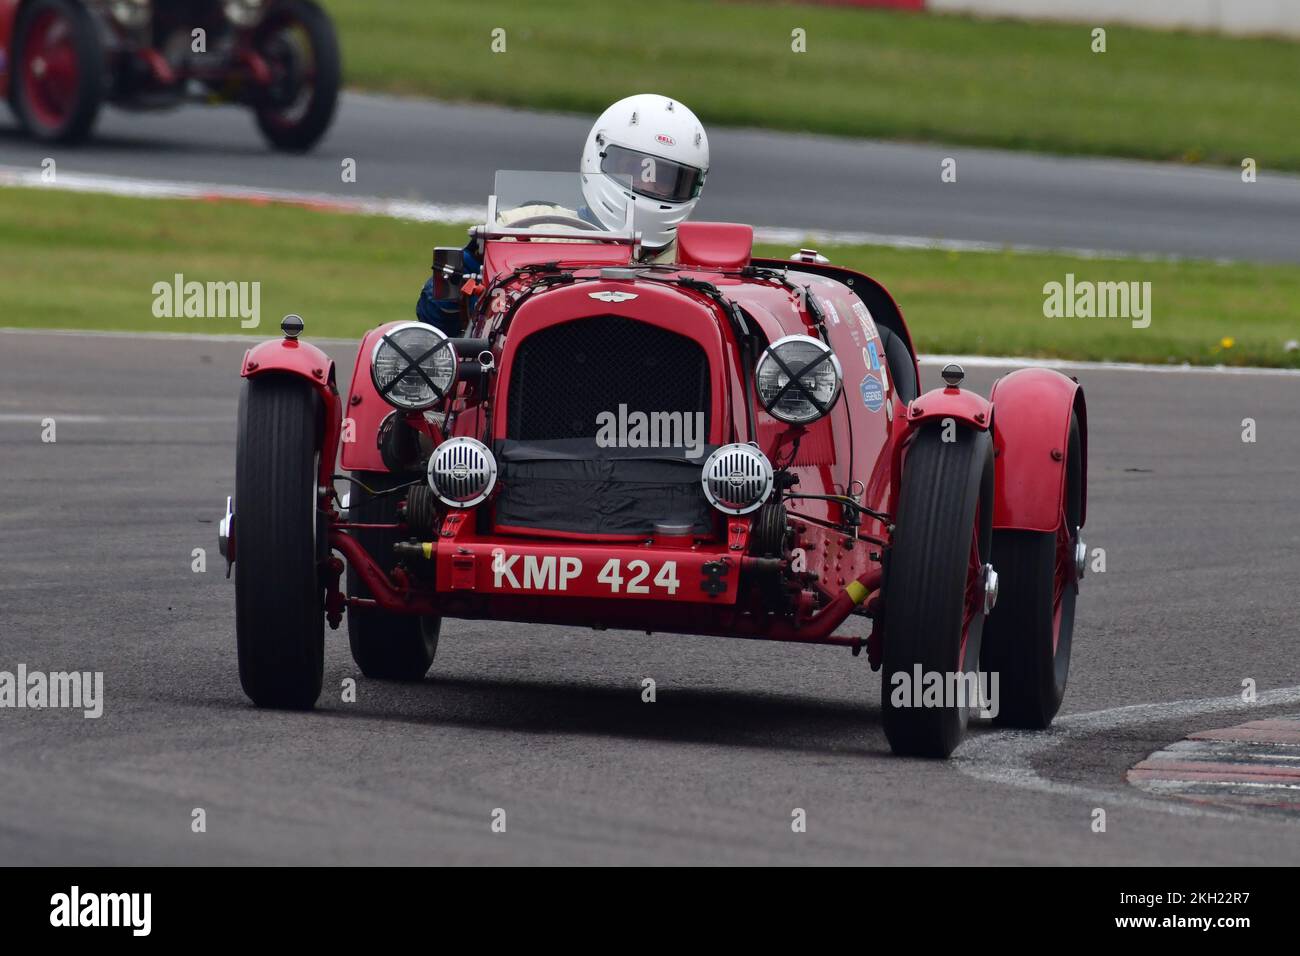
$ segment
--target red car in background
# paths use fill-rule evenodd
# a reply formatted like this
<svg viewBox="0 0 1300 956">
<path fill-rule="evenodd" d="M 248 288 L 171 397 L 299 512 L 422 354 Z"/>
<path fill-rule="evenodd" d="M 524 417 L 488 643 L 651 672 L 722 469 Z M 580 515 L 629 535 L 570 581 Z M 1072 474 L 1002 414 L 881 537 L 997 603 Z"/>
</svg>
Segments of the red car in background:
<svg viewBox="0 0 1300 956">
<path fill-rule="evenodd" d="M 0 91 L 23 126 L 38 139 L 69 144 L 89 135 L 103 103 L 129 109 L 158 109 L 190 101 L 243 104 L 253 110 L 262 133 L 275 148 L 291 151 L 309 150 L 326 132 L 334 116 L 341 77 L 340 56 L 334 26 L 322 8 L 309 0 L 0 0 Z"/>
<path fill-rule="evenodd" d="M 998 380 L 987 399 L 964 387 L 958 366 L 943 369 L 944 386 L 922 394 L 912 340 L 897 305 L 878 282 L 806 250 L 789 260 L 754 258 L 750 226 L 683 222 L 674 262 L 641 262 L 630 210 L 623 230 L 604 230 L 584 215 L 577 175 L 500 172 L 485 225 L 473 229 L 476 270 L 457 248 L 434 251 L 438 298 L 461 296 L 465 333 L 455 339 L 422 322 L 387 322 L 363 336 L 346 395 L 339 389 L 333 360 L 302 338 L 303 320 L 286 316 L 283 337 L 251 348 L 243 359 L 234 496 L 220 524 L 220 550 L 234 566 L 239 674 L 245 691 L 258 706 L 311 708 L 322 690 L 323 624 L 337 628 L 346 612 L 352 656 L 367 677 L 418 681 L 432 664 L 445 617 L 727 636 L 864 649 L 874 669 L 883 666 L 882 715 L 889 743 L 899 753 L 945 757 L 957 746 L 979 701 L 920 693 L 932 674 L 953 687 L 997 671 L 997 719 L 1014 726 L 1047 727 L 1065 691 L 1082 558 L 1087 438 L 1084 396 L 1077 382 L 1053 370 L 1021 369 Z M 871 619 L 870 636 L 838 630 L 854 613 Z"/>
</svg>

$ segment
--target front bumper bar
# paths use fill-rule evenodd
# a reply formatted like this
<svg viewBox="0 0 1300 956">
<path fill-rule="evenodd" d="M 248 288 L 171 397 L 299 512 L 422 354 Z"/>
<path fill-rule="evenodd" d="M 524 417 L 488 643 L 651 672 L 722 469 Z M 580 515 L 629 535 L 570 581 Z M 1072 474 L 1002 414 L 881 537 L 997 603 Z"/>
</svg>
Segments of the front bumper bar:
<svg viewBox="0 0 1300 956">
<path fill-rule="evenodd" d="M 843 646 L 861 648 L 866 639 L 858 635 L 835 635 L 834 630 L 880 586 L 881 568 L 872 567 L 817 610 L 798 620 L 749 610 L 737 604 L 741 572 L 768 561 L 722 550 L 687 550 L 656 547 L 522 543 L 514 539 L 443 540 L 417 544 L 419 560 L 436 561 L 437 591 L 414 589 L 401 567 L 389 577 L 349 533 L 335 528 L 330 537 L 332 547 L 342 553 L 373 597 L 348 599 L 348 605 L 375 608 L 393 613 L 623 628 Z M 670 576 L 662 572 L 665 561 L 676 561 L 677 591 L 669 596 Z M 561 564 L 564 557 L 599 561 L 595 568 Z M 651 593 L 626 593 L 627 584 L 651 588 Z M 609 561 L 619 560 L 618 569 L 599 579 Z M 716 574 L 705 570 L 710 563 L 723 563 L 723 570 Z M 630 562 L 643 559 L 649 567 L 644 574 Z M 613 593 L 615 576 L 621 577 L 620 593 Z M 655 593 L 654 577 L 660 576 L 659 593 Z M 726 587 L 714 595 L 709 588 L 721 585 Z M 534 556 L 530 573 L 525 557 Z M 507 570 L 521 586 L 512 586 Z"/>
</svg>

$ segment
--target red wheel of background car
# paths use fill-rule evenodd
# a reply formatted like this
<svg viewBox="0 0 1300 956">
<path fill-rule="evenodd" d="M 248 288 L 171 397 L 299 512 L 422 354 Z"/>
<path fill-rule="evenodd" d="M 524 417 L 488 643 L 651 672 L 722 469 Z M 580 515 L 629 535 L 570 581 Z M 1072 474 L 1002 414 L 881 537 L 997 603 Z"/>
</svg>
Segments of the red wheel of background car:
<svg viewBox="0 0 1300 956">
<path fill-rule="evenodd" d="M 993 563 L 1000 576 L 1000 597 L 986 625 L 982 661 L 983 670 L 1000 675 L 997 724 L 1042 729 L 1050 724 L 1063 700 L 1069 669 L 1079 574 L 1075 559 L 1082 513 L 1083 454 L 1079 421 L 1072 415 L 1065 462 L 1065 495 L 1056 530 L 1051 532 L 1000 530 L 994 533 Z"/>
<path fill-rule="evenodd" d="M 255 49 L 267 64 L 271 79 L 256 105 L 259 128 L 274 147 L 289 151 L 304 151 L 311 148 L 325 133 L 333 119 L 341 78 L 341 62 L 336 35 L 328 15 L 312 0 L 289 0 L 277 5 L 258 28 L 254 38 Z"/>
<path fill-rule="evenodd" d="M 28 103 L 33 113 L 46 127 L 58 127 L 65 123 L 74 106 L 78 79 L 78 69 L 69 20 L 56 11 L 43 9 L 33 21 L 26 37 L 20 63 Z"/>
<path fill-rule="evenodd" d="M 102 98 L 103 74 L 103 53 L 92 21 L 84 9 L 69 0 L 38 0 L 25 8 L 17 28 L 13 102 L 20 119 L 31 133 L 44 140 L 67 142 L 83 138 L 94 123 Z"/>
</svg>

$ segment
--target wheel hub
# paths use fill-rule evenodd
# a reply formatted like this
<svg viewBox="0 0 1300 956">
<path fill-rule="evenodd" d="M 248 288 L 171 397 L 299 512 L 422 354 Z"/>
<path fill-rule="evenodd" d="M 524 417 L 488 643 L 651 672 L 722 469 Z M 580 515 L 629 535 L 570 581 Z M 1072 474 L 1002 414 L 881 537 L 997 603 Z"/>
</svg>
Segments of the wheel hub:
<svg viewBox="0 0 1300 956">
<path fill-rule="evenodd" d="M 231 497 L 227 495 L 225 512 L 218 525 L 218 538 L 219 552 L 226 562 L 226 576 L 230 577 L 230 569 L 235 559 L 234 536 L 234 515 Z"/>
<path fill-rule="evenodd" d="M 998 594 L 999 578 L 997 573 L 991 564 L 985 564 L 983 570 L 984 605 L 983 610 L 986 615 L 990 613 L 996 605 Z"/>
<path fill-rule="evenodd" d="M 1087 549 L 1086 544 L 1080 539 L 1076 541 L 1074 557 L 1076 574 L 1078 579 L 1082 580 L 1085 574 L 1086 569 Z"/>
</svg>

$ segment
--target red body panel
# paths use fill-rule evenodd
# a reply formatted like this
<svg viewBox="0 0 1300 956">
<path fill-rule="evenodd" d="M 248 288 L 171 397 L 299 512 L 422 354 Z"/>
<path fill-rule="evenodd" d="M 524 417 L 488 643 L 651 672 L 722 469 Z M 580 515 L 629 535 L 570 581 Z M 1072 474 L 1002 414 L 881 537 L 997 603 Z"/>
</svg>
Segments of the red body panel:
<svg viewBox="0 0 1300 956">
<path fill-rule="evenodd" d="M 996 381 L 991 396 L 995 410 L 994 441 L 997 464 L 994 527 L 1047 532 L 1058 528 L 1065 491 L 1065 452 L 1067 448 L 1071 413 L 1076 412 L 1079 418 L 1083 469 L 1083 507 L 1080 524 L 1086 516 L 1087 462 L 1086 412 L 1081 386 L 1066 376 L 1044 368 L 1020 369 Z"/>
<path fill-rule="evenodd" d="M 0 0 L 0 97 L 7 97 L 9 90 L 13 59 L 12 43 L 20 0 Z"/>
<path fill-rule="evenodd" d="M 628 245 L 585 243 L 580 244 L 550 241 L 511 242 L 503 241 L 488 242 L 484 262 L 484 276 L 489 279 L 507 273 L 522 266 L 564 259 L 580 255 L 583 264 L 626 265 L 631 262 L 631 249 Z"/>
<path fill-rule="evenodd" d="M 725 269 L 740 269 L 750 264 L 753 241 L 753 230 L 751 226 L 731 223 L 687 222 L 680 225 L 677 231 L 678 252 L 677 261 L 685 267 Z"/>
<path fill-rule="evenodd" d="M 357 440 L 341 442 L 341 468 L 350 471 L 384 472 L 388 470 L 383 461 L 375 440 L 380 424 L 395 409 L 380 397 L 373 383 L 370 372 L 370 358 L 377 341 L 386 331 L 403 322 L 389 322 L 368 332 L 358 347 L 356 360 L 350 382 L 350 391 L 343 413 L 344 421 L 350 423 L 350 432 Z"/>
<path fill-rule="evenodd" d="M 497 528 L 495 537 L 462 539 L 476 522 L 457 523 L 456 542 L 464 541 L 462 553 L 441 536 L 430 547 L 438 596 L 429 598 L 442 614 L 522 620 L 589 621 L 593 601 L 614 627 L 613 606 L 655 604 L 654 621 L 659 629 L 740 633 L 777 638 L 778 625 L 736 608 L 711 623 L 701 617 L 707 606 L 736 601 L 739 560 L 727 571 L 728 599 L 710 597 L 698 587 L 698 568 L 727 551 L 726 530 L 730 523 L 747 535 L 749 517 L 720 521 L 712 540 L 678 555 L 612 535 L 547 534 L 533 529 Z M 492 340 L 496 370 L 487 396 L 460 393 L 448 435 L 505 434 L 513 357 L 529 335 L 555 324 L 613 313 L 695 339 L 706 354 L 711 374 L 710 444 L 750 440 L 741 350 L 724 312 L 707 293 L 673 283 L 599 278 L 601 266 L 629 264 L 628 245 L 488 241 L 483 280 L 492 287 L 466 335 Z M 734 271 L 682 266 L 682 272 L 657 271 L 655 278 L 687 277 L 710 284 L 738 305 L 769 343 L 790 334 L 817 334 L 805 299 L 814 297 L 844 371 L 845 387 L 829 416 L 807 428 L 789 427 L 756 408 L 759 445 L 773 462 L 790 462 L 798 493 L 813 495 L 856 494 L 862 503 L 882 511 L 894 488 L 893 450 L 906 431 L 888 374 L 880 334 L 867 307 L 844 282 L 785 263 L 787 283 L 742 277 Z M 792 546 L 805 557 L 805 580 L 842 619 L 856 603 L 834 604 L 852 582 L 870 578 L 879 571 L 879 543 L 889 534 L 883 522 L 867 517 L 854 538 L 818 523 L 843 521 L 843 507 L 835 501 L 793 499 L 788 505 L 793 531 Z M 355 427 L 356 440 L 342 446 L 343 466 L 350 470 L 385 471 L 373 437 L 392 407 L 379 398 L 369 379 L 369 357 L 379 330 L 373 330 L 360 345 L 345 413 Z M 573 591 L 540 594 L 490 593 L 492 547 L 526 558 L 581 557 L 585 574 L 569 583 Z M 666 559 L 675 561 L 682 586 L 675 594 L 612 597 L 590 583 L 596 554 L 649 562 L 651 581 Z M 695 237 L 707 245 L 694 256 L 748 260 L 749 228 L 705 225 L 695 236 L 687 235 L 688 254 Z M 518 267 L 565 259 L 577 281 L 531 291 L 532 275 L 511 276 Z M 801 623 L 780 639 L 831 640 L 835 623 L 819 614 L 820 637 Z M 696 609 L 674 624 L 660 616 L 677 606 Z M 378 601 L 410 601 L 410 595 L 387 598 L 378 580 L 370 587 Z M 874 379 L 876 391 L 864 391 L 868 378 Z M 491 420 L 483 418 L 485 399 Z M 355 550 L 350 539 L 341 548 Z"/>
</svg>

